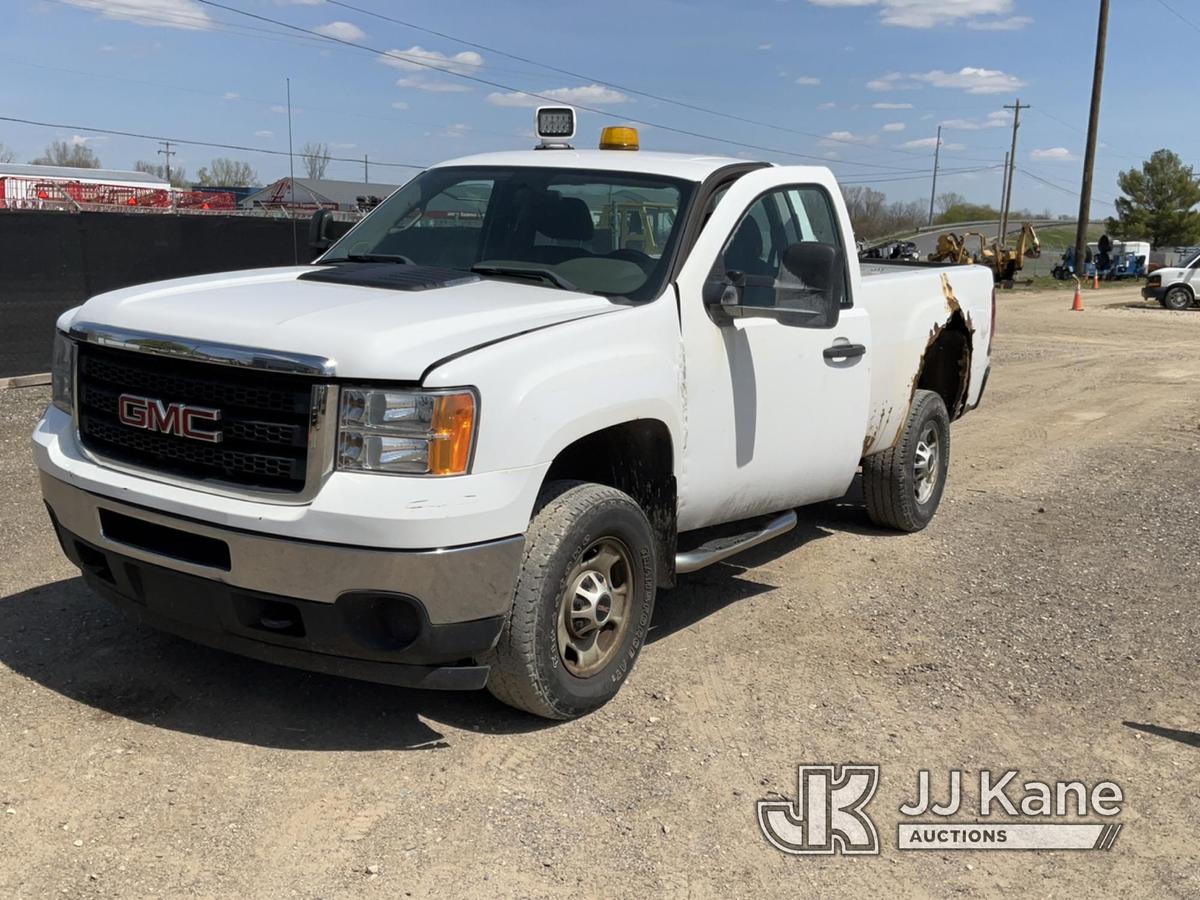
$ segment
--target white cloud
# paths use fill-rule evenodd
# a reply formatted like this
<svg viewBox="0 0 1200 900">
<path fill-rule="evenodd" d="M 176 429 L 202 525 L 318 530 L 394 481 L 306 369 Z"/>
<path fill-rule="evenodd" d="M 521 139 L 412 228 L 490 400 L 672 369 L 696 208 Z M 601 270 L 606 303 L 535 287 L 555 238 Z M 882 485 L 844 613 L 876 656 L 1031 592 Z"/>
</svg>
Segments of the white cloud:
<svg viewBox="0 0 1200 900">
<path fill-rule="evenodd" d="M 760 43 L 756 49 L 760 51 L 767 51 L 771 50 L 773 45 L 770 43 Z"/>
<path fill-rule="evenodd" d="M 380 56 L 380 61 L 388 65 L 407 71 L 428 71 L 433 69 L 456 74 L 471 74 L 478 71 L 484 64 L 484 59 L 479 53 L 472 51 L 465 51 L 449 56 L 437 51 L 427 50 L 415 45 L 405 50 L 393 49 Z"/>
<path fill-rule="evenodd" d="M 391 108 L 399 110 L 405 110 L 409 108 L 409 104 L 404 101 L 393 101 L 391 104 Z"/>
<path fill-rule="evenodd" d="M 1039 161 L 1066 162 L 1076 161 L 1078 157 L 1065 147 L 1054 147 L 1043 149 L 1034 149 L 1030 154 L 1032 159 Z"/>
<path fill-rule="evenodd" d="M 477 72 L 484 64 L 484 59 L 478 52 L 464 51 L 451 56 L 414 45 L 406 50 L 394 49 L 380 55 L 379 60 L 385 64 L 414 74 L 406 76 L 396 82 L 397 86 L 437 93 L 450 93 L 470 91 L 470 86 L 462 82 L 430 80 L 429 73 L 436 71 L 459 75 L 469 75 Z"/>
<path fill-rule="evenodd" d="M 904 131 L 906 127 L 905 123 L 899 122 L 885 124 L 882 129 L 885 132 L 899 132 Z"/>
<path fill-rule="evenodd" d="M 960 118 L 945 120 L 940 123 L 944 129 L 953 130 L 973 131 L 994 128 L 1004 128 L 1009 126 L 1011 122 L 1011 115 L 1006 111 L 1000 110 L 989 113 L 985 119 L 981 120 Z"/>
<path fill-rule="evenodd" d="M 314 31 L 325 36 L 345 41 L 356 42 L 364 39 L 367 35 L 361 28 L 351 23 L 343 21 L 335 21 L 315 27 Z"/>
<path fill-rule="evenodd" d="M 254 136 L 257 137 L 267 139 L 271 138 L 275 135 L 273 131 L 263 129 L 265 130 L 258 130 L 254 132 Z"/>
<path fill-rule="evenodd" d="M 836 102 L 831 101 L 827 101 L 818 105 L 817 108 L 819 110 L 828 110 L 836 108 L 837 106 Z"/>
<path fill-rule="evenodd" d="M 594 84 L 586 86 L 557 88 L 538 91 L 540 98 L 524 92 L 493 92 L 487 96 L 487 102 L 493 105 L 505 107 L 535 107 L 545 102 L 542 97 L 566 104 L 591 105 L 609 105 L 627 102 L 629 98 L 623 93 L 602 85 Z"/>
<path fill-rule="evenodd" d="M 453 93 L 466 92 L 472 89 L 469 85 L 458 82 L 438 81 L 432 81 L 421 76 L 412 76 L 399 79 L 395 82 L 398 87 L 414 89 L 437 93 Z"/>
<path fill-rule="evenodd" d="M 1033 21 L 1026 16 L 1012 16 L 1014 0 L 808 0 L 813 5 L 827 7 L 877 7 L 880 20 L 884 25 L 923 29 L 963 23 L 970 27 L 992 30 L 1016 30 Z"/>
<path fill-rule="evenodd" d="M 801 76 L 795 79 L 796 84 L 804 86 L 817 86 L 822 83 L 820 78 L 809 76 Z"/>
<path fill-rule="evenodd" d="M 227 101 L 237 100 L 240 98 L 240 94 L 232 91 L 228 91 L 223 94 L 223 99 Z"/>
<path fill-rule="evenodd" d="M 824 147 L 848 144 L 858 144 L 869 145 L 877 143 L 879 139 L 877 135 L 858 135 L 852 132 L 843 130 L 830 132 L 820 143 Z"/>
<path fill-rule="evenodd" d="M 907 141 L 900 145 L 903 149 L 934 149 L 938 142 L 936 137 L 925 138 Z M 959 143 L 955 143 L 947 142 L 943 140 L 941 146 L 943 150 L 958 151 L 966 149 L 966 145 Z"/>
<path fill-rule="evenodd" d="M 967 27 L 974 30 L 989 31 L 1011 31 L 1020 30 L 1033 22 L 1032 18 L 1025 16 L 1013 16 L 1015 17 L 986 20 L 971 20 L 967 22 Z"/>
<path fill-rule="evenodd" d="M 128 21 L 141 25 L 169 27 L 190 30 L 204 30 L 214 27 L 214 23 L 201 5 L 191 0 L 63 0 L 68 4 L 83 9 L 96 11 L 106 18 Z"/>
<path fill-rule="evenodd" d="M 458 123 L 449 125 L 442 129 L 436 132 L 427 132 L 425 136 L 449 138 L 455 139 L 465 137 L 472 127 L 469 124 Z"/>
<path fill-rule="evenodd" d="M 872 108 L 879 110 L 906 110 L 913 109 L 914 105 L 911 103 L 900 103 L 878 102 L 872 104 Z"/>
<path fill-rule="evenodd" d="M 912 90 L 927 86 L 946 89 L 955 89 L 976 95 L 1009 93 L 1028 84 L 1018 77 L 998 70 L 966 66 L 955 72 L 935 70 L 923 73 L 907 73 L 893 72 L 868 82 L 866 86 L 869 90 L 880 92 L 899 90 Z"/>
</svg>

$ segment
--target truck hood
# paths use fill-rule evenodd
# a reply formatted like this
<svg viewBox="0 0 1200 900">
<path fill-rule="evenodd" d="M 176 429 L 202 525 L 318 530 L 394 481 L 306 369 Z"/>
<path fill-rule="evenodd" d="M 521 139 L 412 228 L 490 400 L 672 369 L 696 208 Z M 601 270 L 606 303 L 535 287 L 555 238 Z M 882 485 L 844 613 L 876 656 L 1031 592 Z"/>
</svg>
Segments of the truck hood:
<svg viewBox="0 0 1200 900">
<path fill-rule="evenodd" d="M 334 362 L 337 377 L 418 382 L 429 368 L 445 358 L 522 333 L 586 317 L 615 312 L 625 308 L 599 296 L 498 279 L 413 291 L 299 280 L 299 276 L 318 267 L 306 266 L 243 271 L 178 279 L 126 288 L 94 297 L 77 310 L 71 325 L 89 324 L 223 344 L 324 357 Z"/>
</svg>

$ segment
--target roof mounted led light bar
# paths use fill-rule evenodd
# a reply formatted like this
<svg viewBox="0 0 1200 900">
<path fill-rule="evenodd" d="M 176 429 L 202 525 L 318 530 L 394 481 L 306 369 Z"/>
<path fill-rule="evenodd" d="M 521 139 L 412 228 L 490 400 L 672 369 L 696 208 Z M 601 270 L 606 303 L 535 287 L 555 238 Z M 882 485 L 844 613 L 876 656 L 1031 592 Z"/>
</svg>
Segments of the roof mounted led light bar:
<svg viewBox="0 0 1200 900">
<path fill-rule="evenodd" d="M 563 106 L 559 107 L 543 106 L 536 110 L 536 133 L 541 143 L 534 149 L 573 149 L 569 142 L 576 135 L 576 114 L 574 108 Z"/>
</svg>

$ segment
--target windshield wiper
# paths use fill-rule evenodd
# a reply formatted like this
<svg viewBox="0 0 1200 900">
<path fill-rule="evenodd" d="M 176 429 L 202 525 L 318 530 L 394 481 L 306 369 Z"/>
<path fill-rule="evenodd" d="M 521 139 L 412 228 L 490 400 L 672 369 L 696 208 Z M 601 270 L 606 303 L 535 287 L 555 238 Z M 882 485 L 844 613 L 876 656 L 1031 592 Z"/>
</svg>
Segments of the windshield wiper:
<svg viewBox="0 0 1200 900">
<path fill-rule="evenodd" d="M 329 260 L 329 262 L 335 262 L 348 261 L 353 262 L 376 263 L 380 262 L 385 263 L 414 264 L 409 257 L 397 254 L 397 255 L 365 253 L 349 254 L 340 259 Z"/>
<path fill-rule="evenodd" d="M 542 280 L 564 290 L 579 292 L 579 288 L 570 281 L 549 268 L 532 266 L 512 266 L 500 264 L 483 263 L 473 265 L 470 270 L 476 274 Z"/>
</svg>

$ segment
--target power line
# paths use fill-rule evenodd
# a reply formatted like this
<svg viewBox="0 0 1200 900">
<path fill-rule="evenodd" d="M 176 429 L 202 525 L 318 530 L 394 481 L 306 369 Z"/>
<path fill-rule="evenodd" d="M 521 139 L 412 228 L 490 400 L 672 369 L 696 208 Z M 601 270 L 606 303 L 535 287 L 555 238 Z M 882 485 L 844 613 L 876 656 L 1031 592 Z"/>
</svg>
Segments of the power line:
<svg viewBox="0 0 1200 900">
<path fill-rule="evenodd" d="M 418 67 L 428 69 L 446 75 L 533 98 L 557 105 L 563 103 L 558 98 L 519 88 L 476 75 L 436 65 L 424 60 L 391 51 L 383 50 L 357 42 L 324 34 L 279 20 L 209 0 L 196 0 L 196 2 L 261 21 L 386 58 L 397 59 Z M 776 154 L 817 161 L 825 165 L 851 165 L 884 170 L 908 171 L 897 167 L 851 160 L 832 162 L 824 157 L 719 137 L 648 120 L 624 116 L 596 107 L 575 103 L 576 108 L 608 118 L 613 118 L 685 136 Z M 821 140 L 832 140 L 823 136 Z"/>
<path fill-rule="evenodd" d="M 0 121 L 26 125 L 149 140 L 161 143 L 169 140 L 173 144 L 232 150 L 278 156 L 289 156 L 288 151 L 181 138 L 86 126 L 38 121 L 16 117 L 0 116 Z M 424 170 L 428 165 L 407 163 L 372 161 L 375 166 Z M 360 163 L 362 158 L 335 157 L 331 156 L 331 161 Z"/>
<path fill-rule="evenodd" d="M 1186 17 L 1175 9 L 1164 0 L 1157 0 L 1158 3 L 1182 21 L 1194 29 L 1200 32 L 1200 25 Z"/>
<path fill-rule="evenodd" d="M 1077 198 L 1080 196 L 1079 192 L 1070 188 L 1042 177 L 1022 167 L 1016 167 L 1021 173 L 1045 185 Z M 1112 201 L 1102 198 L 1096 197 L 1095 201 L 1109 205 L 1115 205 Z"/>
<path fill-rule="evenodd" d="M 775 122 L 757 120 L 651 92 L 551 65 L 547 63 L 410 22 L 338 0 L 326 0 L 328 5 L 337 6 L 417 31 L 510 59 L 535 66 L 582 81 L 601 85 L 626 93 L 684 108 L 689 110 L 791 134 L 851 145 L 860 145 L 856 140 L 828 136 L 788 127 Z M 883 150 L 909 156 L 920 156 L 921 154 L 895 147 L 878 147 Z"/>
<path fill-rule="evenodd" d="M 929 177 L 928 170 L 917 174 L 906 176 L 886 176 L 875 178 L 855 178 L 838 179 L 839 184 L 848 185 L 870 185 L 919 180 L 923 180 Z M 943 168 L 939 170 L 939 177 L 969 174 L 995 170 L 1000 168 L 999 164 L 989 166 L 965 168 L 947 169 Z"/>
</svg>

